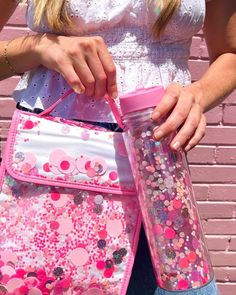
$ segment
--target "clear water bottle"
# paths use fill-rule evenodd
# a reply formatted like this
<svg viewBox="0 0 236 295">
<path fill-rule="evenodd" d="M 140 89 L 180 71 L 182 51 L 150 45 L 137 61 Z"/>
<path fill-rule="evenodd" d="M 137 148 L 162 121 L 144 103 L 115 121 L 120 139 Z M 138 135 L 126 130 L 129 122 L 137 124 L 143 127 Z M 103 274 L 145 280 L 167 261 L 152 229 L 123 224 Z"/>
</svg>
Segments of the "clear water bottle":
<svg viewBox="0 0 236 295">
<path fill-rule="evenodd" d="M 120 102 L 123 121 L 125 128 L 125 142 L 138 192 L 139 201 L 142 214 L 145 231 L 149 245 L 153 265 L 158 285 L 162 288 L 171 291 L 178 291 L 201 287 L 211 281 L 214 277 L 209 255 L 204 238 L 203 233 L 191 182 L 189 171 L 184 152 L 180 151 L 175 152 L 171 150 L 169 145 L 175 133 L 160 141 L 153 140 L 153 130 L 156 126 L 161 124 L 165 119 L 161 119 L 158 124 L 151 119 L 151 115 L 155 107 L 161 99 L 165 90 L 161 87 L 151 87 L 153 88 L 141 89 L 120 97 Z"/>
</svg>

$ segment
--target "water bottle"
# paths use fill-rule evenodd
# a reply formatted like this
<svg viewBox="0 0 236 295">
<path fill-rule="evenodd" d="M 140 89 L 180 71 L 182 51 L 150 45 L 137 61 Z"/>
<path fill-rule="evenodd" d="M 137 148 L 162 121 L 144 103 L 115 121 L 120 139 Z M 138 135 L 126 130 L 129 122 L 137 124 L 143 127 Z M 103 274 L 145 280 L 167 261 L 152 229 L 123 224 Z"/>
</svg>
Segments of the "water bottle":
<svg viewBox="0 0 236 295">
<path fill-rule="evenodd" d="M 170 291 L 178 291 L 201 287 L 213 279 L 214 275 L 204 237 L 191 182 L 189 171 L 185 155 L 183 151 L 175 151 L 171 150 L 169 145 L 175 133 L 157 142 L 153 137 L 153 129 L 162 123 L 166 118 L 161 119 L 158 123 L 151 120 L 151 115 L 154 109 L 164 94 L 164 89 L 161 87 L 150 87 L 152 88 L 141 89 L 120 97 L 120 101 L 123 123 L 125 127 L 124 138 L 128 154 L 138 193 L 139 202 L 143 220 L 144 227 L 148 242 L 153 266 L 157 282 L 160 288 Z"/>
</svg>

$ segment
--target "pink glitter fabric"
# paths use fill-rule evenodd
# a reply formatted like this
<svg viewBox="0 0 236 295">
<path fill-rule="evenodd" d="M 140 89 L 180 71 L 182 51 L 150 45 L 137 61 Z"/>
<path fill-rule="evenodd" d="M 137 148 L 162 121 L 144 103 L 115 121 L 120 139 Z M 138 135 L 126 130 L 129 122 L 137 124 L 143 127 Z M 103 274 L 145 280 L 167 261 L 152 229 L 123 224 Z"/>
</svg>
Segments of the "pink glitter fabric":
<svg viewBox="0 0 236 295">
<path fill-rule="evenodd" d="M 3 162 L 1 167 L 0 192 L 0 294 L 44 294 L 63 294 L 104 295 L 125 294 L 130 276 L 137 244 L 140 226 L 140 214 L 132 176 L 124 146 L 122 135 L 107 131 L 102 128 L 94 128 L 90 125 L 63 120 L 56 118 L 41 118 L 36 115 L 16 111 L 14 115 Z"/>
</svg>

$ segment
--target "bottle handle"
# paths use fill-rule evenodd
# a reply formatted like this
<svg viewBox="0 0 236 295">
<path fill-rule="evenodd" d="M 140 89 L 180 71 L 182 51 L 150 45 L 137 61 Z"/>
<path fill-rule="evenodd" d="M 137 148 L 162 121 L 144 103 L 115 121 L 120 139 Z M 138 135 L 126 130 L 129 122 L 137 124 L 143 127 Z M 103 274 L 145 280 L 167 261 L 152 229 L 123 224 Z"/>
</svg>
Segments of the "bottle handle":
<svg viewBox="0 0 236 295">
<path fill-rule="evenodd" d="M 50 114 L 65 98 L 74 92 L 73 89 L 71 89 L 67 91 L 61 96 L 60 96 L 58 100 L 56 101 L 50 106 L 44 110 L 40 113 L 37 115 L 40 117 L 46 116 Z"/>
<path fill-rule="evenodd" d="M 122 121 L 122 117 L 120 111 L 117 106 L 114 100 L 110 96 L 106 94 L 104 98 L 106 99 L 116 120 L 120 128 L 124 129 L 124 125 Z M 46 116 L 50 114 L 63 100 L 71 94 L 75 92 L 74 91 L 73 89 L 70 89 L 61 96 L 60 96 L 58 100 L 39 114 L 37 115 L 40 117 Z"/>
<path fill-rule="evenodd" d="M 120 111 L 115 102 L 110 96 L 106 95 L 105 94 L 105 98 L 107 101 L 116 120 L 118 124 L 121 129 L 125 129 L 123 128 L 125 127 L 122 120 L 122 116 Z"/>
</svg>

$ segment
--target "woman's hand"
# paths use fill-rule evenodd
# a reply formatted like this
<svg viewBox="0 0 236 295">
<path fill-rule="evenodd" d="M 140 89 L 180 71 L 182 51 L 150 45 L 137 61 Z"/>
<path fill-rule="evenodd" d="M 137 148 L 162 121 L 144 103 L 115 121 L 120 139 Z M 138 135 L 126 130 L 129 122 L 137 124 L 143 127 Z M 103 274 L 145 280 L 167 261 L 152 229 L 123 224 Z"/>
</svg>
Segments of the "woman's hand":
<svg viewBox="0 0 236 295">
<path fill-rule="evenodd" d="M 83 93 L 88 96 L 99 98 L 103 97 L 106 93 L 113 98 L 117 98 L 116 70 L 111 56 L 102 38 L 97 36 L 91 37 L 76 37 L 60 36 L 48 34 L 44 34 L 39 38 L 39 42 L 36 46 L 36 50 L 38 53 L 41 64 L 48 68 L 56 71 L 60 73 L 71 87 L 79 94 Z"/>
<path fill-rule="evenodd" d="M 205 133 L 206 121 L 200 101 L 202 98 L 202 90 L 200 85 L 197 82 L 184 87 L 178 84 L 172 84 L 166 88 L 165 95 L 152 114 L 152 119 L 157 122 L 162 117 L 167 115 L 166 121 L 154 130 L 154 137 L 157 141 L 177 130 L 178 130 L 176 135 L 171 142 L 171 148 L 175 150 L 182 148 L 186 151 L 188 151 L 196 145 L 201 139 Z"/>
</svg>

